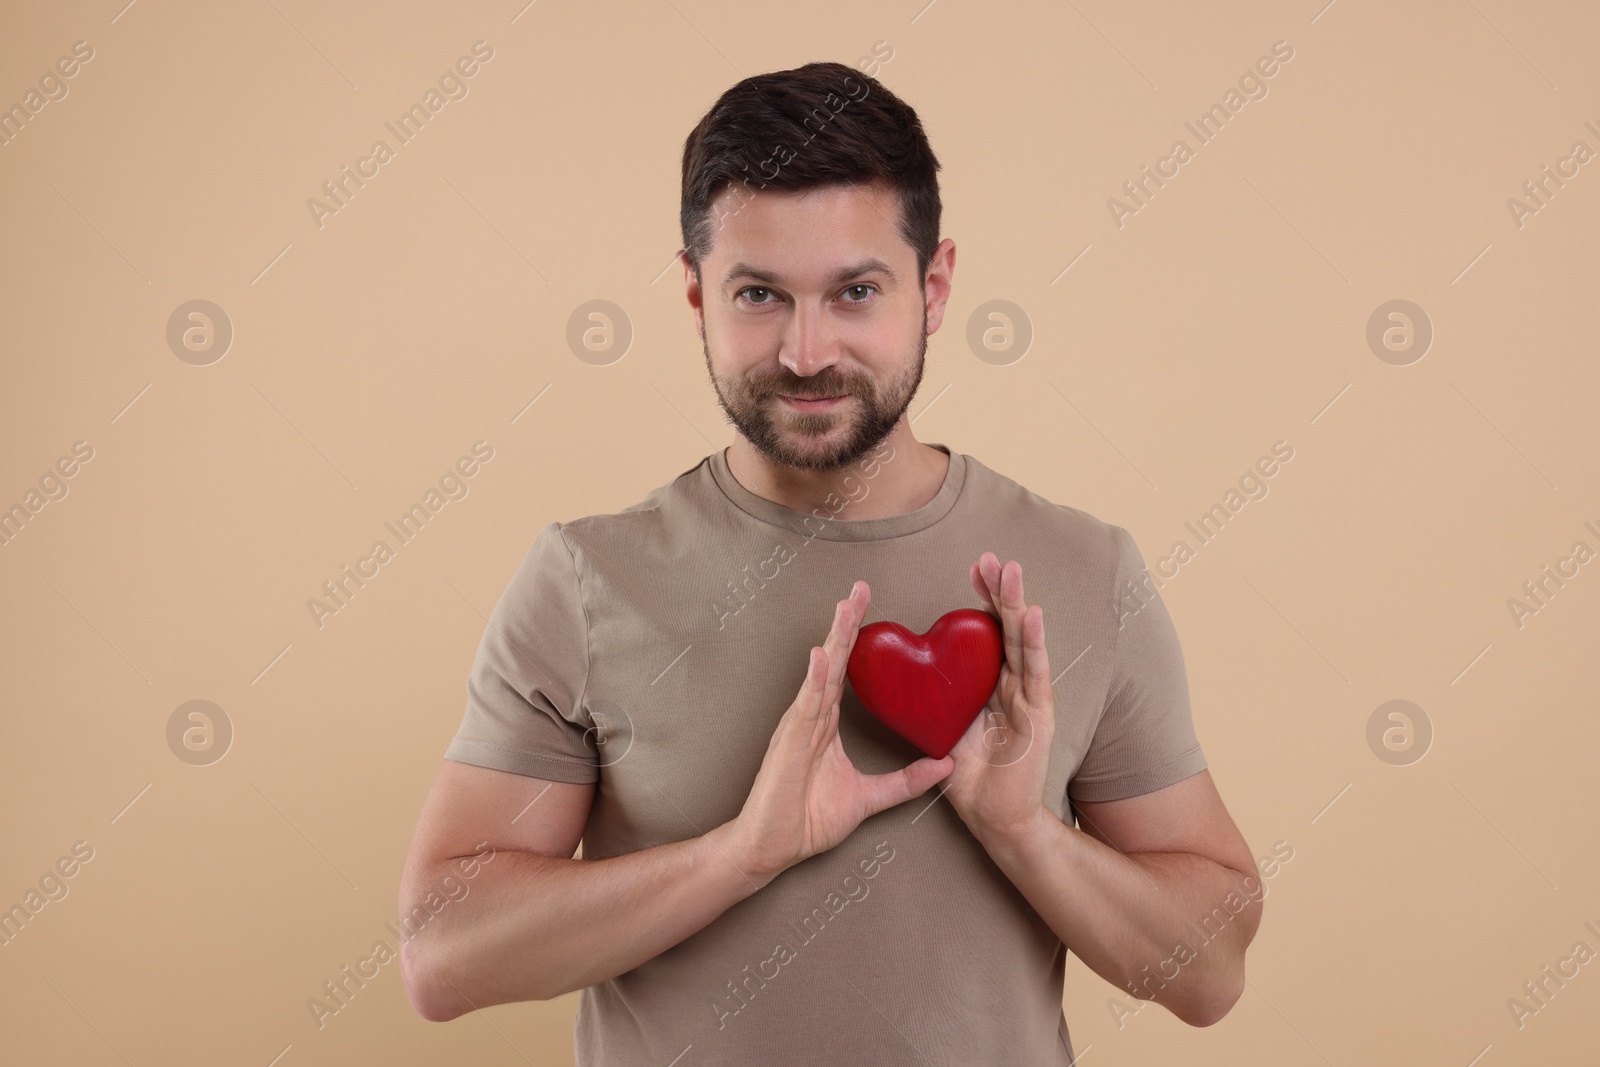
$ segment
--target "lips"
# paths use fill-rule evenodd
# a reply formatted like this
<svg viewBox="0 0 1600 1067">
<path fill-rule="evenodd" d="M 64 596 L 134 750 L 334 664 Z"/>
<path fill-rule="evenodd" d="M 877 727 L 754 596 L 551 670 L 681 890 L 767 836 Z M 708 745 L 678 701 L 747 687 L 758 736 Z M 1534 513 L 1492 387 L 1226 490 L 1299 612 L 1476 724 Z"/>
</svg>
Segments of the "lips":
<svg viewBox="0 0 1600 1067">
<path fill-rule="evenodd" d="M 793 410 L 802 413 L 815 413 L 830 412 L 846 399 L 842 396 L 823 398 L 798 398 L 785 395 L 779 395 L 783 402 Z"/>
</svg>

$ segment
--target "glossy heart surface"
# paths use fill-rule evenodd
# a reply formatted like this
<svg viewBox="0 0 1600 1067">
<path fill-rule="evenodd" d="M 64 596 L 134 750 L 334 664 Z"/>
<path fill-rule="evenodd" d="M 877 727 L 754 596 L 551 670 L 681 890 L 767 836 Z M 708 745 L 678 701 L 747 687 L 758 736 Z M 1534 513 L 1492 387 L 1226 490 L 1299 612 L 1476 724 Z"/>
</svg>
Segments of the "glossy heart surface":
<svg viewBox="0 0 1600 1067">
<path fill-rule="evenodd" d="M 979 609 L 964 608 L 945 613 L 923 634 L 917 634 L 895 622 L 878 622 L 861 627 L 847 665 L 847 678 L 864 706 L 886 726 L 931 757 L 941 758 L 950 751 L 992 695 L 998 682 L 1003 652 L 1001 624 L 991 615 Z"/>
</svg>

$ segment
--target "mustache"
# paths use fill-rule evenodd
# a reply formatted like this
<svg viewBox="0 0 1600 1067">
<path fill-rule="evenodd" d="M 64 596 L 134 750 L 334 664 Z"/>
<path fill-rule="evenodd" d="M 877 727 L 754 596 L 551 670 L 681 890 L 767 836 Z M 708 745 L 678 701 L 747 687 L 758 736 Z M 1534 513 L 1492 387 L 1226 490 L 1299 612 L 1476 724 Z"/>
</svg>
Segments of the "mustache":
<svg viewBox="0 0 1600 1067">
<path fill-rule="evenodd" d="M 808 378 L 800 378 L 790 373 L 776 374 L 750 380 L 751 392 L 755 399 L 761 400 L 780 395 L 804 399 L 818 399 L 849 395 L 865 395 L 870 392 L 870 385 L 862 380 L 823 372 Z"/>
</svg>

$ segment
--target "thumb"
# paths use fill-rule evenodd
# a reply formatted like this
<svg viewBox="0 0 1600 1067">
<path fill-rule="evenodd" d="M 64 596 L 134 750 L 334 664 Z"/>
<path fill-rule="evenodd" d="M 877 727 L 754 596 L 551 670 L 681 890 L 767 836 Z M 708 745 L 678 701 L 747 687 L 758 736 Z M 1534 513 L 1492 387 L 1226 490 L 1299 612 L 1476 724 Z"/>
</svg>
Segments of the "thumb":
<svg viewBox="0 0 1600 1067">
<path fill-rule="evenodd" d="M 954 767 L 954 760 L 948 755 L 940 759 L 924 757 L 898 771 L 863 776 L 869 814 L 875 814 L 925 793 L 930 787 L 949 776 Z"/>
</svg>

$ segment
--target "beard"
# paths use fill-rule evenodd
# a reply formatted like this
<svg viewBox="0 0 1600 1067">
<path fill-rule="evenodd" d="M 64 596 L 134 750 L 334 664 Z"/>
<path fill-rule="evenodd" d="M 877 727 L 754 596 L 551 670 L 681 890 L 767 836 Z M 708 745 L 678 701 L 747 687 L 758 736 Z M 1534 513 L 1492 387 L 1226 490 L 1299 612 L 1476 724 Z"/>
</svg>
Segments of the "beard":
<svg viewBox="0 0 1600 1067">
<path fill-rule="evenodd" d="M 727 420 L 760 452 L 775 464 L 799 470 L 822 472 L 844 468 L 874 449 L 891 433 L 907 409 L 922 381 L 928 343 L 926 304 L 916 356 L 880 390 L 869 376 L 846 376 L 832 366 L 804 379 L 780 364 L 776 371 L 757 376 L 719 378 L 713 369 L 708 344 L 703 340 L 707 371 Z M 801 398 L 847 397 L 840 404 L 825 412 L 798 412 L 785 405 L 779 395 Z"/>
</svg>

